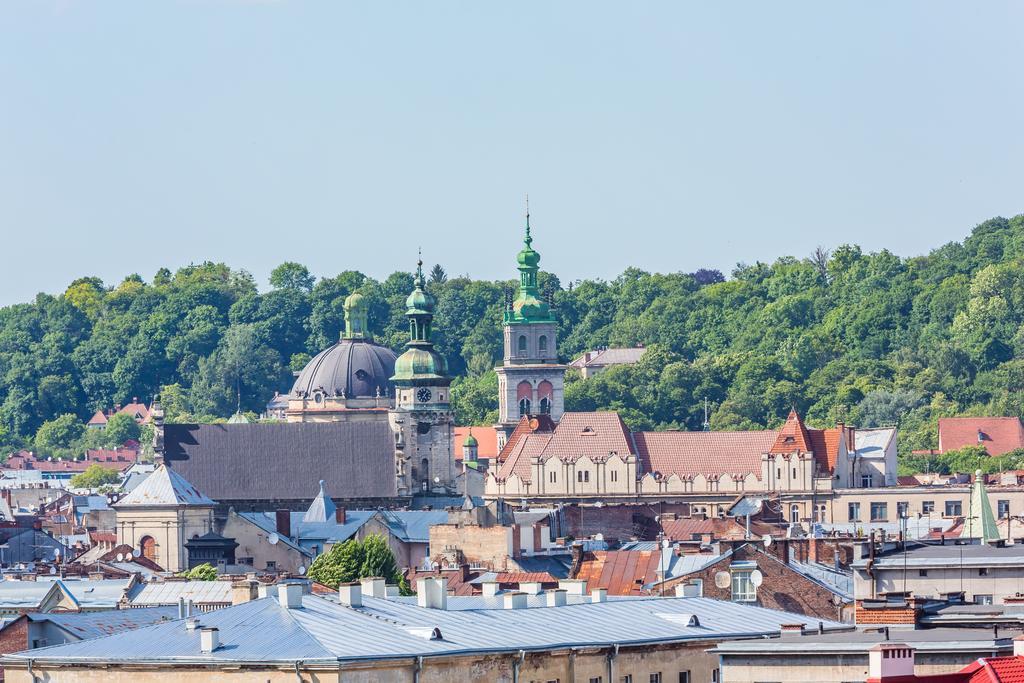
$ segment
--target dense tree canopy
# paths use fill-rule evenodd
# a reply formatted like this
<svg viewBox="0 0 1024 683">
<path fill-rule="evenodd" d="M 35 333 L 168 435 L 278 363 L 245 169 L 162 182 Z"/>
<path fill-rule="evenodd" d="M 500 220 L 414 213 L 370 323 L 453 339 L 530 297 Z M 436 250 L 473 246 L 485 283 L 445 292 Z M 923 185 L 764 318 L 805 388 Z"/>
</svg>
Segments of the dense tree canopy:
<svg viewBox="0 0 1024 683">
<path fill-rule="evenodd" d="M 776 426 L 793 405 L 815 426 L 831 425 L 838 419 L 863 425 L 900 424 L 902 452 L 935 446 L 935 418 L 957 414 L 1022 415 L 1024 380 L 1024 216 L 991 219 L 977 226 L 962 243 L 950 243 L 921 256 L 902 258 L 887 251 L 867 254 L 853 244 L 765 263 L 739 264 L 727 279 L 713 269 L 663 275 L 630 268 L 612 281 L 586 280 L 563 284 L 555 275 L 541 272 L 540 289 L 554 299 L 563 362 L 595 346 L 644 344 L 650 349 L 638 366 L 616 368 L 585 382 L 570 374 L 566 395 L 567 409 L 618 409 L 633 427 L 700 429 L 708 400 L 713 430 Z M 162 392 L 169 419 L 206 421 L 226 418 L 236 410 L 260 412 L 274 392 L 289 389 L 292 371 L 339 337 L 344 297 L 358 290 L 368 302 L 370 328 L 376 340 L 399 351 L 408 337 L 403 304 L 412 284 L 411 273 L 397 272 L 380 282 L 353 270 L 315 280 L 302 264 L 286 263 L 276 269 L 263 293 L 247 272 L 205 262 L 172 272 L 163 269 L 148 282 L 135 274 L 113 287 L 93 277 L 78 278 L 60 295 L 39 294 L 33 302 L 0 308 L 0 436 L 6 449 L 34 446 L 61 456 L 82 436 L 71 423 L 117 403 Z M 486 424 L 494 419 L 497 400 L 493 367 L 501 355 L 501 315 L 505 289 L 515 284 L 449 276 L 438 265 L 428 285 L 437 298 L 435 340 L 457 378 L 452 391 L 459 421 Z"/>
</svg>

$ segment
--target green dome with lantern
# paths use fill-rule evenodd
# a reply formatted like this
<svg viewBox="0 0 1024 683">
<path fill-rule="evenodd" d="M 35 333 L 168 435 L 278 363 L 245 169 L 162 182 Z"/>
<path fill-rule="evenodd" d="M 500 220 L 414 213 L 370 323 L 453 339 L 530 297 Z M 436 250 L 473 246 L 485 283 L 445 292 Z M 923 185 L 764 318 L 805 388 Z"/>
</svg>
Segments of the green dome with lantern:
<svg viewBox="0 0 1024 683">
<path fill-rule="evenodd" d="M 549 303 L 542 298 L 538 285 L 538 279 L 540 254 L 532 248 L 532 239 L 528 213 L 527 211 L 524 245 L 517 256 L 518 268 L 520 275 L 520 282 L 516 298 L 508 304 L 504 316 L 504 323 L 515 323 L 554 322 Z"/>
<path fill-rule="evenodd" d="M 476 438 L 472 435 L 472 430 L 471 428 L 463 443 L 463 447 L 474 447 L 478 446 L 478 442 Z"/>
<path fill-rule="evenodd" d="M 427 291 L 422 270 L 422 259 L 417 265 L 413 291 L 406 300 L 406 316 L 409 320 L 410 330 L 410 338 L 405 352 L 396 359 L 391 381 L 400 385 L 448 385 L 450 381 L 446 359 L 435 350 L 430 339 L 435 298 Z"/>
</svg>

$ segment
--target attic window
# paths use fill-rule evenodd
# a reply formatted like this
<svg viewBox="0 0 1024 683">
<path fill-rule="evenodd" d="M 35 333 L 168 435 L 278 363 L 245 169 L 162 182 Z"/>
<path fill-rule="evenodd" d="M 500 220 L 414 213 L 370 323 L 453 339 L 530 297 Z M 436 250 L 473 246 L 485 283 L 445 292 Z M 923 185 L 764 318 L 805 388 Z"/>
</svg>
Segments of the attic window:
<svg viewBox="0 0 1024 683">
<path fill-rule="evenodd" d="M 784 442 L 787 443 L 791 443 L 795 442 L 795 437 L 793 436 L 788 436 L 784 437 Z"/>
<path fill-rule="evenodd" d="M 584 434 L 595 434 L 594 429 L 590 426 L 585 426 L 582 431 L 581 433 Z"/>
</svg>

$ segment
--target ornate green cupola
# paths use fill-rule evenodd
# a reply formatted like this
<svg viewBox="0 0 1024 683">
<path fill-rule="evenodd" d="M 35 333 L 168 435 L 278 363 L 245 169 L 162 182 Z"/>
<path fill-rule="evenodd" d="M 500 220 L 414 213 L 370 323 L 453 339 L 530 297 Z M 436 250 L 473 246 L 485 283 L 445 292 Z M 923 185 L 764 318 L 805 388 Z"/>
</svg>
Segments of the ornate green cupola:
<svg viewBox="0 0 1024 683">
<path fill-rule="evenodd" d="M 514 300 L 507 305 L 504 315 L 504 323 L 513 323 L 553 322 L 554 320 L 548 303 L 542 299 L 538 286 L 538 278 L 540 254 L 532 248 L 532 239 L 529 218 L 529 211 L 527 211 L 524 245 L 517 257 L 520 280 L 518 292 Z"/>
<path fill-rule="evenodd" d="M 409 320 L 410 332 L 410 341 L 406 344 L 407 350 L 396 360 L 394 376 L 390 379 L 397 384 L 417 385 L 428 384 L 447 384 L 451 381 L 447 374 L 447 365 L 443 356 L 436 351 L 430 339 L 435 299 L 426 289 L 421 260 L 418 260 L 414 283 L 414 288 L 406 301 L 406 316 Z"/>
<path fill-rule="evenodd" d="M 369 339 L 368 324 L 368 304 L 362 295 L 357 292 L 348 296 L 344 302 L 345 330 L 342 339 Z"/>
</svg>

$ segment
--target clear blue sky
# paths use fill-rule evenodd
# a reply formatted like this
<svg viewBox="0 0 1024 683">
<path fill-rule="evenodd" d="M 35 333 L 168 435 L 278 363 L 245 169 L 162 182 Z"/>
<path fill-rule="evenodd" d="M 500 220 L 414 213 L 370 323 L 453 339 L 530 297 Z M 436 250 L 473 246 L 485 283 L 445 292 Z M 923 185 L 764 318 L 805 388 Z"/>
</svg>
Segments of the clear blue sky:
<svg viewBox="0 0 1024 683">
<path fill-rule="evenodd" d="M 413 265 L 418 244 L 428 264 L 439 262 L 451 273 L 487 278 L 512 277 L 527 191 L 543 266 L 566 279 L 615 276 L 630 264 L 656 272 L 719 268 L 853 242 L 910 256 L 963 236 L 983 218 L 1024 212 L 1024 2 L 662 2 L 389 2 L 198 0 L 183 2 L 12 0 L 0 6 L 0 304 L 29 300 L 37 291 L 60 292 L 77 276 L 98 275 L 111 285 L 133 271 L 149 280 L 158 268 L 216 259 L 253 272 L 262 285 L 275 264 L 296 259 L 321 276 L 356 268 L 378 278 Z"/>
</svg>

